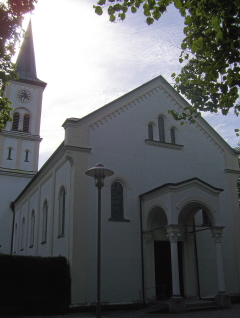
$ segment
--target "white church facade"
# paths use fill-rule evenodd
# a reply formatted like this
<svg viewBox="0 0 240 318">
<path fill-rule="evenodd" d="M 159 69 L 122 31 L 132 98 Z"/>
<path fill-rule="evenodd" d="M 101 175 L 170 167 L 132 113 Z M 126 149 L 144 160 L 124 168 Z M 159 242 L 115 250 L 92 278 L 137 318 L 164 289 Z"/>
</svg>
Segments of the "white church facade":
<svg viewBox="0 0 240 318">
<path fill-rule="evenodd" d="M 0 252 L 5 253 L 10 253 L 12 242 L 12 220 L 13 214 L 10 208 L 11 203 L 14 199 L 33 177 L 38 170 L 39 146 L 41 141 L 40 134 L 40 127 L 43 92 L 47 84 L 37 78 L 34 51 L 31 23 L 30 22 L 27 32 L 28 36 L 24 40 L 20 53 L 17 60 L 17 71 L 19 75 L 19 79 L 12 81 L 6 88 L 4 94 L 11 101 L 13 110 L 13 122 L 8 122 L 4 130 L 0 132 L 0 192 L 0 200 L 1 204 L 0 211 Z"/>
<path fill-rule="evenodd" d="M 210 298 L 240 293 L 240 216 L 237 189 L 239 170 L 237 154 L 202 117 L 197 118 L 195 123 L 181 125 L 168 114 L 168 110 L 181 110 L 187 103 L 163 77 L 159 76 L 81 119 L 69 118 L 62 124 L 66 134 L 63 142 L 44 165 L 12 199 L 11 207 L 13 212 L 11 253 L 21 255 L 64 256 L 69 260 L 71 275 L 71 305 L 90 305 L 96 303 L 97 259 L 97 192 L 93 180 L 84 173 L 99 162 L 114 171 L 113 176 L 106 178 L 102 193 L 101 239 L 102 245 L 101 279 L 102 283 L 102 304 L 120 304 L 137 303 L 141 299 L 158 298 L 164 289 L 165 298 Z M 35 130 L 30 137 L 28 149 L 30 155 L 38 152 L 39 130 Z M 44 86 L 35 87 L 27 86 L 26 90 L 40 102 Z M 13 124 L 9 123 L 4 134 L 14 134 Z M 40 112 L 31 112 L 31 118 L 40 118 Z M 13 97 L 24 88 L 16 86 Z M 3 156 L 2 167 L 8 167 L 4 161 L 8 153 Z M 34 164 L 28 173 L 37 172 Z M 24 95 L 27 100 L 24 105 L 30 105 L 29 97 Z M 20 136 L 11 139 L 16 143 Z M 30 140 L 35 139 L 30 149 Z M 8 149 L 2 141 L 1 147 Z M 20 135 L 25 132 L 17 131 Z"/>
</svg>

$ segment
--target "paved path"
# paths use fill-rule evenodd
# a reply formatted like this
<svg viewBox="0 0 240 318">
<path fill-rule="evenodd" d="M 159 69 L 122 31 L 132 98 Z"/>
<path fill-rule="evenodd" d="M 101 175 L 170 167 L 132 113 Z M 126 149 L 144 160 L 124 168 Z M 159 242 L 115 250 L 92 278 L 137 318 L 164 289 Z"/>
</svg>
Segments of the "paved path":
<svg viewBox="0 0 240 318">
<path fill-rule="evenodd" d="M 102 312 L 102 318 L 112 318 L 110 317 L 117 318 L 174 318 L 231 318 L 240 318 L 240 304 L 233 304 L 231 309 L 221 310 L 215 310 L 195 312 L 191 312 L 176 314 L 165 313 L 161 313 L 147 314 L 141 311 L 132 310 L 124 311 L 106 311 Z M 62 315 L 40 316 L 13 316 L 20 318 L 60 318 L 95 318 L 96 316 L 94 312 L 87 312 L 81 313 L 70 313 Z"/>
</svg>

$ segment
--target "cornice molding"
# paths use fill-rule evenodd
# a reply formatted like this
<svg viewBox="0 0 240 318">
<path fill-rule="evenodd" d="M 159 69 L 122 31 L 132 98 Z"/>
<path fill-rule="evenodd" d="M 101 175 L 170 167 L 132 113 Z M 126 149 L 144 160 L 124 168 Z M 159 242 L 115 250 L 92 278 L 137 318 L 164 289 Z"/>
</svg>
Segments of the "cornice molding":
<svg viewBox="0 0 240 318">
<path fill-rule="evenodd" d="M 240 175 L 240 170 L 224 169 L 226 170 L 223 170 L 227 173 L 231 173 Z"/>
<path fill-rule="evenodd" d="M 38 82 L 32 82 L 34 81 L 28 82 L 26 81 L 28 80 L 21 80 L 23 81 L 17 80 L 19 81 L 11 81 L 13 80 L 9 81 L 16 86 L 19 86 L 19 88 L 28 88 L 30 87 L 35 90 L 39 90 L 39 88 L 43 88 L 42 85 L 38 85 Z M 44 83 L 46 87 L 46 85 L 48 84 Z"/>
<path fill-rule="evenodd" d="M 90 124 L 90 128 L 93 130 L 106 123 L 112 119 L 120 115 L 125 112 L 131 108 L 132 108 L 138 104 L 154 95 L 156 93 L 162 90 L 162 86 L 158 84 L 157 86 L 143 93 L 139 96 L 134 98 L 126 103 L 122 104 L 123 105 L 109 114 L 104 116 L 100 119 Z"/>
<path fill-rule="evenodd" d="M 31 171 L 30 172 L 28 171 L 15 169 L 11 169 L 1 168 L 0 166 L 0 175 L 11 176 L 15 177 L 32 178 L 36 175 L 37 172 Z"/>
<path fill-rule="evenodd" d="M 207 139 L 210 139 L 221 153 L 225 151 L 224 146 L 220 145 L 215 139 L 210 132 L 208 128 L 209 126 L 210 130 L 212 128 L 210 124 L 203 118 L 200 115 L 195 121 L 194 125 L 195 125 L 198 130 L 204 134 Z M 178 109 L 184 108 L 186 106 L 183 104 L 188 104 L 188 102 L 182 97 L 178 94 L 170 84 L 166 82 L 167 83 L 162 82 L 162 89 L 167 93 L 167 97 L 171 99 L 175 104 L 176 105 L 178 105 Z M 173 94 L 169 91 L 173 89 Z M 207 129 L 205 129 L 206 124 L 208 125 Z M 213 128 L 214 133 L 218 134 Z"/>
<path fill-rule="evenodd" d="M 43 139 L 38 135 L 32 135 L 32 134 L 20 131 L 10 131 L 2 130 L 4 131 L 0 132 L 0 135 L 2 135 L 6 137 L 17 139 L 33 140 L 37 140 L 40 141 Z"/>
<path fill-rule="evenodd" d="M 180 150 L 185 146 L 176 144 L 161 142 L 153 140 L 146 139 L 145 142 L 145 143 L 149 145 L 154 146 L 160 147 L 173 149 Z"/>
</svg>

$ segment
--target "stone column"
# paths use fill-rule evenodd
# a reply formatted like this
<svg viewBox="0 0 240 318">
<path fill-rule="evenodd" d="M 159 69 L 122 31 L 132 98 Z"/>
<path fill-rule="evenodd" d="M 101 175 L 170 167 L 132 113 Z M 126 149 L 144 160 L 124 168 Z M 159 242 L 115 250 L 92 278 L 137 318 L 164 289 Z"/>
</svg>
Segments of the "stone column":
<svg viewBox="0 0 240 318">
<path fill-rule="evenodd" d="M 155 285 L 154 272 L 155 274 L 154 267 L 154 252 L 153 247 L 154 237 L 154 233 L 152 232 L 145 232 L 144 235 L 144 250 L 145 258 L 144 256 L 145 270 L 145 288 L 144 292 L 143 290 L 140 291 L 141 295 L 140 295 L 141 300 L 148 300 L 153 298 L 153 292 L 156 290 L 150 289 Z"/>
<path fill-rule="evenodd" d="M 195 237 L 194 233 L 188 233 L 186 236 L 185 240 L 186 244 L 186 249 L 183 250 L 185 250 L 187 254 L 186 261 L 186 266 L 185 264 L 187 274 L 185 279 L 186 283 L 186 285 L 184 289 L 185 291 L 185 296 L 198 299 L 200 297 L 199 290 L 198 282 L 197 261 L 196 256 L 195 241 Z"/>
<path fill-rule="evenodd" d="M 170 301 L 169 306 L 169 308 L 170 312 L 174 313 L 183 312 L 186 310 L 185 307 L 185 302 L 180 293 L 179 272 L 178 255 L 178 251 L 177 244 L 179 235 L 180 237 L 179 231 L 179 227 L 176 225 L 168 225 L 167 228 L 168 235 L 170 242 L 171 254 L 171 258 L 172 280 L 172 286 L 173 294 Z"/>
<path fill-rule="evenodd" d="M 231 306 L 231 301 L 230 297 L 226 294 L 225 280 L 224 273 L 223 265 L 222 252 L 222 248 L 221 244 L 222 234 L 224 227 L 222 226 L 216 226 L 211 229 L 211 231 L 214 239 L 216 252 L 217 275 L 218 281 L 218 293 L 215 298 L 216 301 L 219 307 L 224 308 L 230 308 Z"/>
</svg>

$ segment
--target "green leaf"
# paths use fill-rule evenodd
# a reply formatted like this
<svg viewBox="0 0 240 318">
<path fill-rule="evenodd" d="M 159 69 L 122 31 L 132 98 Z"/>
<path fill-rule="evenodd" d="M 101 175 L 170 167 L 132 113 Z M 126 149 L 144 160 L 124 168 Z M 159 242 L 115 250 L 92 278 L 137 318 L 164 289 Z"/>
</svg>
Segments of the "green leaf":
<svg viewBox="0 0 240 318">
<path fill-rule="evenodd" d="M 108 11 L 108 13 L 110 16 L 115 14 L 115 10 L 114 10 L 113 6 L 109 6 Z"/>
<path fill-rule="evenodd" d="M 187 47 L 186 43 L 183 42 L 181 45 L 182 50 L 185 50 Z"/>
<path fill-rule="evenodd" d="M 184 23 L 187 25 L 191 25 L 192 21 L 192 17 L 190 16 L 186 16 L 185 19 Z"/>
<path fill-rule="evenodd" d="M 138 12 L 137 11 L 137 8 L 133 6 L 131 8 L 131 12 L 134 13 Z"/>
<path fill-rule="evenodd" d="M 217 40 L 222 40 L 223 39 L 223 35 L 221 30 L 217 32 L 216 37 Z"/>
<path fill-rule="evenodd" d="M 114 22 L 116 19 L 115 15 L 110 15 L 109 20 L 112 22 Z"/>
<path fill-rule="evenodd" d="M 96 3 L 100 5 L 105 5 L 106 1 L 107 0 L 100 0 Z"/>
<path fill-rule="evenodd" d="M 95 13 L 99 15 L 102 15 L 103 13 L 103 11 L 101 7 L 99 6 L 95 6 Z"/>
<path fill-rule="evenodd" d="M 144 15 L 146 16 L 150 16 L 151 14 L 149 10 L 147 9 L 144 10 Z"/>
<path fill-rule="evenodd" d="M 180 0 L 174 0 L 174 4 L 177 9 L 180 9 L 182 6 L 182 4 Z"/>
<path fill-rule="evenodd" d="M 126 18 L 126 17 L 125 13 L 120 13 L 119 16 L 122 21 Z"/>
<path fill-rule="evenodd" d="M 154 19 L 152 17 L 148 17 L 146 20 L 147 24 L 150 25 L 154 23 Z"/>
</svg>

